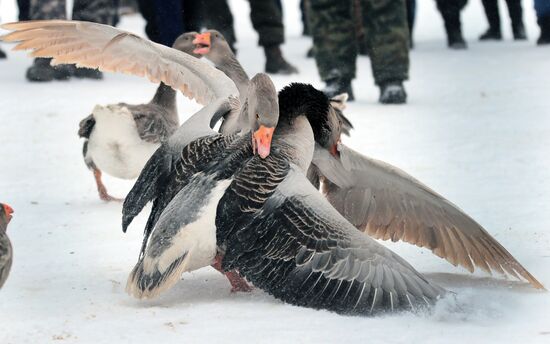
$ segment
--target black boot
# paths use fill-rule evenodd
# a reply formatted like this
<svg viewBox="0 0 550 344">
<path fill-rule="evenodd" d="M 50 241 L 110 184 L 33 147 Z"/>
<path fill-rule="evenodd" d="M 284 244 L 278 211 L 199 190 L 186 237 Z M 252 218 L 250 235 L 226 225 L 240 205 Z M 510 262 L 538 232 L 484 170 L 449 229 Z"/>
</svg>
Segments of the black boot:
<svg viewBox="0 0 550 344">
<path fill-rule="evenodd" d="M 328 96 L 326 97 L 332 98 L 343 93 L 347 93 L 348 97 L 347 101 L 354 101 L 354 96 L 351 84 L 351 80 L 347 79 L 334 78 L 326 81 L 326 87 L 322 91 Z"/>
<path fill-rule="evenodd" d="M 65 80 L 69 79 L 74 71 L 74 65 L 64 65 L 52 66 L 50 63 L 52 58 L 35 58 L 33 64 L 28 68 L 26 73 L 26 77 L 29 81 L 36 82 L 45 82 L 55 80 Z"/>
<path fill-rule="evenodd" d="M 526 32 L 523 23 L 521 23 L 519 24 L 512 27 L 512 28 L 514 40 L 526 40 L 527 38 Z"/>
<path fill-rule="evenodd" d="M 537 41 L 537 45 L 543 45 L 550 44 L 550 15 L 547 15 L 547 16 L 539 18 L 538 21 L 539 26 L 541 31 L 539 39 Z"/>
<path fill-rule="evenodd" d="M 464 39 L 460 30 L 454 30 L 456 31 L 449 32 L 448 35 L 448 47 L 455 50 L 460 50 L 467 49 L 467 45 Z"/>
<path fill-rule="evenodd" d="M 86 78 L 90 79 L 99 80 L 103 79 L 103 73 L 97 69 L 85 68 L 76 68 L 74 74 L 75 77 L 80 78 Z"/>
<path fill-rule="evenodd" d="M 5 59 L 7 56 L 4 51 L 0 48 L 0 59 Z"/>
<path fill-rule="evenodd" d="M 273 46 L 265 47 L 264 48 L 266 59 L 266 63 L 265 70 L 267 73 L 288 75 L 291 74 L 298 73 L 297 68 L 288 63 L 284 58 L 281 51 L 280 47 L 277 45 Z"/>
<path fill-rule="evenodd" d="M 491 26 L 486 32 L 482 34 L 479 38 L 480 41 L 497 40 L 502 40 L 502 35 L 500 30 L 495 28 L 491 28 Z"/>
<path fill-rule="evenodd" d="M 404 88 L 402 81 L 392 81 L 384 83 L 380 87 L 380 93 L 379 102 L 383 104 L 402 104 L 406 103 L 407 95 Z"/>
</svg>

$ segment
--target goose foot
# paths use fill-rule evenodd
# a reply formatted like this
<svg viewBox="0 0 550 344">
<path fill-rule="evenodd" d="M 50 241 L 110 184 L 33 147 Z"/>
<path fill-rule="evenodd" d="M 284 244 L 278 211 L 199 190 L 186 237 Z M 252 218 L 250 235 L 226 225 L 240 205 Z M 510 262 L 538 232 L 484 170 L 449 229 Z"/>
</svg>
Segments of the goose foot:
<svg viewBox="0 0 550 344">
<path fill-rule="evenodd" d="M 230 271 L 223 271 L 221 264 L 223 256 L 221 254 L 217 254 L 215 258 L 214 262 L 211 266 L 218 271 L 225 275 L 225 276 L 229 281 L 232 287 L 230 292 L 250 292 L 254 289 L 248 283 L 238 272 L 234 270 Z"/>
<path fill-rule="evenodd" d="M 112 201 L 122 202 L 124 199 L 117 198 L 112 196 L 108 194 L 107 190 L 101 179 L 102 173 L 99 169 L 94 169 L 93 172 L 97 187 L 98 192 L 100 199 L 107 202 Z"/>
</svg>

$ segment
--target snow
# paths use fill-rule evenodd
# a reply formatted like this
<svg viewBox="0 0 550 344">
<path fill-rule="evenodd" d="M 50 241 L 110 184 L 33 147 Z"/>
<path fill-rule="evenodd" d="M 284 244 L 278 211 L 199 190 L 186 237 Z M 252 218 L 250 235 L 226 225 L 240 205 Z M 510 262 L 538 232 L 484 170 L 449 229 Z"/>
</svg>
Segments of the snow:
<svg viewBox="0 0 550 344">
<path fill-rule="evenodd" d="M 8 229 L 15 249 L 15 260 L 11 275 L 0 294 L 0 343 L 45 343 L 59 341 L 74 343 L 274 342 L 465 343 L 550 343 L 550 294 L 534 290 L 524 283 L 480 273 L 471 275 L 424 250 L 405 244 L 389 245 L 431 279 L 457 294 L 440 302 L 432 311 L 420 314 L 403 313 L 372 318 L 349 317 L 286 305 L 257 290 L 249 294 L 232 294 L 225 278 L 209 267 L 183 276 L 182 281 L 159 299 L 144 302 L 133 299 L 123 291 L 127 277 L 137 259 L 145 216 L 140 216 L 125 235 L 121 230 L 121 204 L 100 202 L 92 175 L 86 168 L 81 157 L 81 142 L 77 136 L 78 122 L 98 104 L 143 102 L 151 98 L 156 86 L 136 77 L 109 74 L 102 82 L 74 80 L 49 84 L 31 84 L 24 81 L 24 70 L 32 61 L 23 53 L 9 52 L 9 60 L 0 61 L 0 200 L 13 206 L 16 214 Z M 469 51 L 451 51 L 446 48 L 441 20 L 433 1 L 420 1 L 415 34 L 416 48 L 411 54 L 411 79 L 406 85 L 410 102 L 405 106 L 384 106 L 377 104 L 378 91 L 373 83 L 368 59 L 361 57 L 358 62 L 358 77 L 354 83 L 357 100 L 345 112 L 357 127 L 346 143 L 366 154 L 401 167 L 454 202 L 483 225 L 544 284 L 550 287 L 550 157 L 550 112 L 549 107 L 550 49 L 534 46 L 538 33 L 531 1 L 524 2 L 528 42 L 511 42 L 507 15 L 501 2 L 505 42 L 477 43 L 477 36 L 487 27 L 478 1 L 471 1 L 462 16 Z M 274 76 L 278 88 L 292 81 L 306 81 L 322 87 L 313 60 L 304 58 L 311 41 L 300 36 L 298 1 L 284 1 L 287 27 L 286 55 L 302 72 L 297 76 Z M 239 57 L 250 75 L 262 71 L 264 58 L 247 15 L 248 2 L 233 0 L 231 4 L 236 15 Z M 106 177 L 105 182 L 112 195 L 123 196 L 133 183 Z M 143 33 L 143 23 L 140 17 L 124 17 L 121 28 Z M 182 120 L 200 108 L 181 97 L 178 102 Z M 2 21 L 15 20 L 14 2 L 1 1 Z"/>
</svg>

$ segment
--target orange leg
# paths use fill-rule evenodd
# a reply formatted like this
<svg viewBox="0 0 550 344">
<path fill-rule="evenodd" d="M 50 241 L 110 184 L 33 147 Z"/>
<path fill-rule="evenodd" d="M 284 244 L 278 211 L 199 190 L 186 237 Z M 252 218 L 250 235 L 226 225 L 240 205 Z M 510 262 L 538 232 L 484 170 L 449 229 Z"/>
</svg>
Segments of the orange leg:
<svg viewBox="0 0 550 344">
<path fill-rule="evenodd" d="M 93 172 L 97 187 L 100 199 L 104 201 L 123 201 L 123 199 L 117 198 L 114 197 L 109 195 L 106 188 L 101 179 L 102 173 L 99 169 L 94 169 Z"/>
<path fill-rule="evenodd" d="M 230 283 L 232 287 L 231 292 L 249 292 L 253 290 L 253 286 L 252 288 L 245 279 L 239 275 L 239 273 L 233 270 L 233 271 L 224 272 L 221 267 L 221 262 L 223 257 L 219 254 L 215 256 L 215 261 L 211 266 L 226 276 Z"/>
</svg>

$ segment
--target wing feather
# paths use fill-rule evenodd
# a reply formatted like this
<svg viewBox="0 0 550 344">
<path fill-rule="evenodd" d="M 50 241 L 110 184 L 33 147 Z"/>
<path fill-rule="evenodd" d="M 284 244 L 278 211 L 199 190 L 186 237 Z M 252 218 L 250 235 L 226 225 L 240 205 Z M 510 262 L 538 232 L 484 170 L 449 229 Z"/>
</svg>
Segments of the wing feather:
<svg viewBox="0 0 550 344">
<path fill-rule="evenodd" d="M 343 313 L 366 314 L 376 311 L 409 308 L 411 304 L 425 304 L 424 298 L 433 302 L 444 293 L 443 289 L 429 282 L 400 257 L 357 230 L 337 212 L 294 166 L 281 159 L 274 153 L 264 160 L 253 158 L 235 178 L 218 205 L 216 224 L 218 245 L 225 248 L 224 269 L 235 268 L 257 287 L 286 302 L 303 306 L 327 309 Z M 255 188 L 242 188 L 253 178 L 257 181 Z"/>
<path fill-rule="evenodd" d="M 221 98 L 225 99 L 231 96 L 238 96 L 238 91 L 234 83 L 222 72 L 181 51 L 160 45 L 128 32 L 106 25 L 88 22 L 59 20 L 41 20 L 2 24 L 2 28 L 13 31 L 1 37 L 1 40 L 8 42 L 20 42 L 13 50 L 32 50 L 31 55 L 35 57 L 53 57 L 52 64 L 74 63 L 82 67 L 95 68 L 110 72 L 118 72 L 146 77 L 155 84 L 162 81 L 175 89 L 179 90 L 186 96 L 204 105 Z"/>
<path fill-rule="evenodd" d="M 360 230 L 377 239 L 397 241 L 401 240 L 429 249 L 455 266 L 460 265 L 473 272 L 476 266 L 488 272 L 493 271 L 522 277 L 538 289 L 544 289 L 543 285 L 538 281 L 499 243 L 480 225 L 456 206 L 429 188 L 400 169 L 380 161 L 364 156 L 343 145 L 339 145 L 339 159 L 316 147 L 313 163 L 325 179 L 323 191 L 330 203 L 347 219 Z"/>
</svg>

